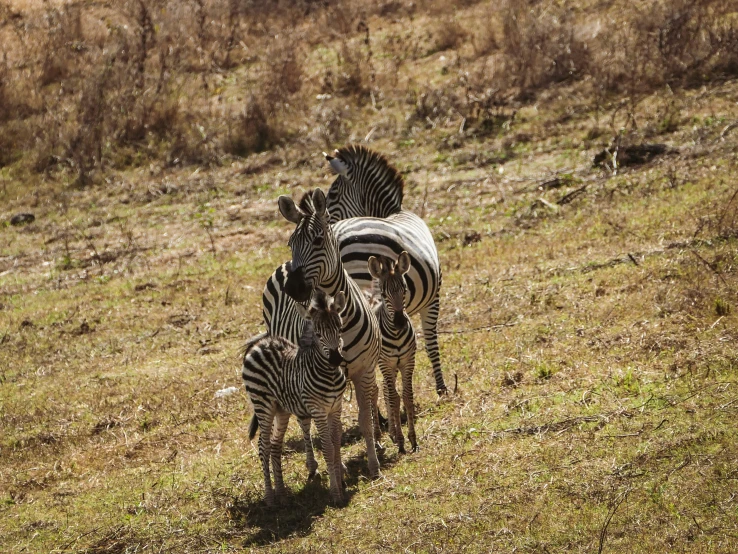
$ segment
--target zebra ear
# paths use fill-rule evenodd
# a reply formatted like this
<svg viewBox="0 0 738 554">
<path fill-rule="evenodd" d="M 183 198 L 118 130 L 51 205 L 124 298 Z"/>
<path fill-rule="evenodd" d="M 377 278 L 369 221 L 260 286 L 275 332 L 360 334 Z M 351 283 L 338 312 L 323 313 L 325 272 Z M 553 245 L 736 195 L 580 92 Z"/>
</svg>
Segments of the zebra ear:
<svg viewBox="0 0 738 554">
<path fill-rule="evenodd" d="M 409 270 L 411 262 L 409 254 L 404 250 L 399 256 L 397 261 L 396 270 L 401 274 L 405 274 Z"/>
<path fill-rule="evenodd" d="M 346 296 L 343 291 L 339 291 L 335 296 L 333 306 L 334 310 L 340 314 L 345 309 L 346 305 Z"/>
<path fill-rule="evenodd" d="M 298 224 L 303 215 L 297 207 L 291 197 L 282 194 L 278 199 L 279 211 L 285 219 L 293 223 Z"/>
<path fill-rule="evenodd" d="M 348 167 L 346 163 L 338 157 L 331 156 L 325 153 L 323 153 L 326 159 L 329 163 L 333 171 L 337 174 L 348 178 Z M 337 155 L 338 153 L 337 151 L 333 152 Z"/>
<path fill-rule="evenodd" d="M 314 331 L 313 322 L 310 320 L 305 320 L 302 329 L 302 333 L 298 342 L 298 346 L 302 348 L 306 348 L 312 346 L 314 339 Z"/>
<path fill-rule="evenodd" d="M 326 199 L 324 194 L 322 190 L 316 187 L 312 195 L 313 205 L 315 210 L 315 214 L 318 215 L 328 217 L 326 209 Z"/>
<path fill-rule="evenodd" d="M 374 256 L 370 256 L 368 262 L 368 266 L 370 274 L 373 278 L 377 279 L 381 279 L 383 269 L 382 264 L 379 259 Z"/>
</svg>

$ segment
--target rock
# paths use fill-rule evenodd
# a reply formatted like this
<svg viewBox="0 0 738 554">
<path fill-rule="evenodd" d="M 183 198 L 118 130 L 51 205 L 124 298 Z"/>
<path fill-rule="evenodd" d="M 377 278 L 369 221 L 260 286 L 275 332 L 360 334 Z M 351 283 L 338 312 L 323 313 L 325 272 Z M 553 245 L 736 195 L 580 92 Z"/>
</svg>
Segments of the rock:
<svg viewBox="0 0 738 554">
<path fill-rule="evenodd" d="M 643 164 L 649 162 L 658 156 L 669 153 L 669 150 L 665 144 L 639 144 L 641 145 L 619 146 L 603 150 L 596 155 L 593 162 L 595 166 L 612 166 L 613 155 L 615 155 L 617 167 L 631 166 Z"/>
<path fill-rule="evenodd" d="M 24 225 L 35 221 L 35 215 L 31 213 L 20 213 L 11 217 L 10 222 L 11 225 L 16 226 Z"/>
</svg>

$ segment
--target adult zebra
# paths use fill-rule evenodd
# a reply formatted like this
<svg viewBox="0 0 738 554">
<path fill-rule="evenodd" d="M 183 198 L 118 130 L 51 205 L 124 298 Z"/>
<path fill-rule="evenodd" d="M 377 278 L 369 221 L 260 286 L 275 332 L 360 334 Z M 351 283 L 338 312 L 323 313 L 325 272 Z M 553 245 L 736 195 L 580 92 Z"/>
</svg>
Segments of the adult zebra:
<svg viewBox="0 0 738 554">
<path fill-rule="evenodd" d="M 426 224 L 419 216 L 402 208 L 404 183 L 401 174 L 381 155 L 361 145 L 350 145 L 335 151 L 333 156 L 325 155 L 337 175 L 327 194 L 327 207 L 344 266 L 353 279 L 363 288 L 371 288 L 372 278 L 368 270 L 368 260 L 372 256 L 396 259 L 402 251 L 407 251 L 411 259 L 411 266 L 406 276 L 408 295 L 406 299 L 406 310 L 409 315 L 420 313 L 426 350 L 432 365 L 437 394 L 441 395 L 447 392 L 442 372 L 438 342 L 437 324 L 440 304 L 439 297 L 442 275 L 438 253 L 432 236 Z"/>
<path fill-rule="evenodd" d="M 277 268 L 266 284 L 263 295 L 263 315 L 270 335 L 283 337 L 292 342 L 298 342 L 303 322 L 295 302 L 308 302 L 316 288 L 332 296 L 343 290 L 346 295 L 346 306 L 343 313 L 343 348 L 348 378 L 353 382 L 359 410 L 359 425 L 366 444 L 369 472 L 372 477 L 379 476 L 379 464 L 376 453 L 375 436 L 379 431 L 376 410 L 378 391 L 375 371 L 380 351 L 380 330 L 376 319 L 359 287 L 345 270 L 339 255 L 338 245 L 326 211 L 326 198 L 319 188 L 312 193 L 304 194 L 297 207 L 292 199 L 286 196 L 279 196 L 279 208 L 282 215 L 296 226 L 288 242 L 292 252 L 292 260 Z M 307 464 L 311 474 L 316 470 L 309 434 L 309 421 L 301 424 L 306 441 Z"/>
</svg>

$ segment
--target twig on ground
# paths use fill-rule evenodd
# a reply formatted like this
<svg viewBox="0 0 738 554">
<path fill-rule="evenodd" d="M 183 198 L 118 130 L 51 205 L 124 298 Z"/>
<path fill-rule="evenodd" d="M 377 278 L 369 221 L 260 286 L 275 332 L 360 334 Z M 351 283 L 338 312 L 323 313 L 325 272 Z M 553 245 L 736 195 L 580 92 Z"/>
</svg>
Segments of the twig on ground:
<svg viewBox="0 0 738 554">
<path fill-rule="evenodd" d="M 605 522 L 601 530 L 600 534 L 598 554 L 602 553 L 606 536 L 607 530 L 612 519 L 615 513 L 620 506 L 627 498 L 632 488 L 628 488 L 620 494 L 614 505 L 611 509 Z"/>
<path fill-rule="evenodd" d="M 556 202 L 559 205 L 564 205 L 569 203 L 575 199 L 575 198 L 586 191 L 587 185 L 583 185 L 583 186 L 576 189 L 572 191 L 565 195 Z"/>
<path fill-rule="evenodd" d="M 506 327 L 511 327 L 516 325 L 520 322 L 516 321 L 509 321 L 504 323 L 465 329 L 438 330 L 438 334 L 461 334 L 481 331 L 488 330 L 498 329 Z"/>
<path fill-rule="evenodd" d="M 712 264 L 711 264 L 701 256 L 693 249 L 688 250 L 696 257 L 705 265 L 712 271 L 713 271 L 718 278 L 722 281 L 725 286 L 729 286 L 723 275 L 714 268 Z"/>
</svg>

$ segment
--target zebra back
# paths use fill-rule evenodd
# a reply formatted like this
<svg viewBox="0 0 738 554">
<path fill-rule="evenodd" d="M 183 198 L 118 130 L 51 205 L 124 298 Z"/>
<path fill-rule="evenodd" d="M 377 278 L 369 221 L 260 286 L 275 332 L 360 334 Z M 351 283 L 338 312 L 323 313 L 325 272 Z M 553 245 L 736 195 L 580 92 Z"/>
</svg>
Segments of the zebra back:
<svg viewBox="0 0 738 554">
<path fill-rule="evenodd" d="M 404 181 L 399 171 L 380 154 L 361 145 L 349 145 L 334 151 L 333 156 L 325 155 L 331 166 L 338 175 L 331 186 L 327 196 L 327 205 L 331 223 L 353 217 L 371 217 L 384 218 L 401 211 L 404 191 Z"/>
</svg>

